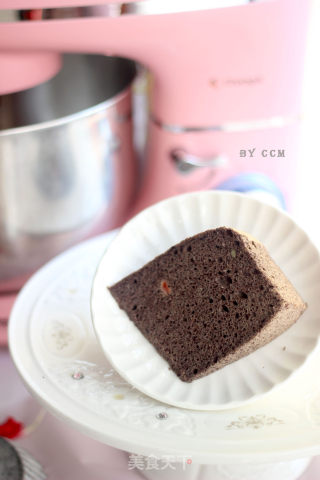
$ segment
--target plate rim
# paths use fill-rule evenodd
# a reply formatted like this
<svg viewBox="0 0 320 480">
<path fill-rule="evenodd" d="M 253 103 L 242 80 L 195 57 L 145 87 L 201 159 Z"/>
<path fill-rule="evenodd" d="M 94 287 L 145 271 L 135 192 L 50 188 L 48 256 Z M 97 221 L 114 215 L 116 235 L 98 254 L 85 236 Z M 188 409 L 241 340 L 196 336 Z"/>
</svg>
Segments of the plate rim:
<svg viewBox="0 0 320 480">
<path fill-rule="evenodd" d="M 183 408 L 188 410 L 209 411 L 229 410 L 246 406 L 266 396 L 281 387 L 298 373 L 307 364 L 309 359 L 318 348 L 320 341 L 320 333 L 314 346 L 304 358 L 301 364 L 295 369 L 291 371 L 285 379 L 277 382 L 265 391 L 257 393 L 244 400 L 240 400 L 230 401 L 226 403 L 218 404 L 213 403 L 200 406 L 193 403 L 169 401 L 159 395 L 152 394 L 149 389 L 132 380 L 122 369 L 119 370 L 118 366 L 114 361 L 113 356 L 106 350 L 96 324 L 96 318 L 93 305 L 94 301 L 95 289 L 100 268 L 104 258 L 112 244 L 116 242 L 124 228 L 128 228 L 142 217 L 146 215 L 155 208 L 160 208 L 173 202 L 178 202 L 182 199 L 196 197 L 218 197 L 222 198 L 227 197 L 240 198 L 251 203 L 265 207 L 279 215 L 286 217 L 292 224 L 297 231 L 304 236 L 304 240 L 311 246 L 316 253 L 320 265 L 320 255 L 319 250 L 305 230 L 298 223 L 291 214 L 281 209 L 240 192 L 210 190 L 212 191 L 201 191 L 189 192 L 173 196 L 160 201 L 148 207 L 140 212 L 123 225 L 111 242 L 101 258 L 96 269 L 93 279 L 90 295 L 90 308 L 93 327 L 99 344 L 108 360 L 115 370 L 129 383 L 146 395 L 158 401 L 177 408 Z M 162 357 L 150 343 L 145 339 L 152 347 L 156 355 Z M 135 329 L 143 335 L 137 327 L 132 323 Z M 126 318 L 130 321 L 129 317 Z"/>
<path fill-rule="evenodd" d="M 91 421 L 92 411 L 85 417 L 76 415 L 81 412 L 80 408 L 74 408 L 74 402 L 69 397 L 65 398 L 59 390 L 58 396 L 53 399 L 48 392 L 48 384 L 41 380 L 41 375 L 45 373 L 36 362 L 24 335 L 21 335 L 21 322 L 23 318 L 23 328 L 27 334 L 30 323 L 30 315 L 37 301 L 39 290 L 41 290 L 44 275 L 50 278 L 55 271 L 64 268 L 66 259 L 71 262 L 71 255 L 81 251 L 86 252 L 86 248 L 93 243 L 102 241 L 107 243 L 107 234 L 89 240 L 69 249 L 49 262 L 30 278 L 19 295 L 14 306 L 9 325 L 9 344 L 11 356 L 21 378 L 29 392 L 52 414 L 78 430 L 97 440 L 127 451 L 143 455 L 148 455 L 156 453 L 163 454 L 172 453 L 171 444 L 175 445 L 178 455 L 183 455 L 187 452 L 191 455 L 194 462 L 214 465 L 218 463 L 229 464 L 258 462 L 271 462 L 282 461 L 320 454 L 320 429 L 307 425 L 306 430 L 307 434 L 294 436 L 295 446 L 285 444 L 276 431 L 272 435 L 274 441 L 270 450 L 265 449 L 265 429 L 261 429 L 261 433 L 257 430 L 258 437 L 245 442 L 246 451 L 236 448 L 240 445 L 244 446 L 242 440 L 238 438 L 229 443 L 224 442 L 224 449 L 216 449 L 217 443 L 211 440 L 206 449 L 199 447 L 197 442 L 192 442 L 193 438 L 182 438 L 183 442 L 177 442 L 178 434 L 170 435 L 159 435 L 159 431 L 146 434 L 139 428 L 135 428 L 131 425 L 125 427 L 118 422 L 113 424 L 108 417 L 103 423 L 92 425 Z M 33 371 L 28 371 L 25 355 L 26 352 Z M 164 446 L 164 439 L 169 447 Z M 24 346 L 24 352 L 19 348 Z M 28 309 L 24 308 L 27 302 Z M 287 433 L 284 438 L 289 438 Z"/>
</svg>

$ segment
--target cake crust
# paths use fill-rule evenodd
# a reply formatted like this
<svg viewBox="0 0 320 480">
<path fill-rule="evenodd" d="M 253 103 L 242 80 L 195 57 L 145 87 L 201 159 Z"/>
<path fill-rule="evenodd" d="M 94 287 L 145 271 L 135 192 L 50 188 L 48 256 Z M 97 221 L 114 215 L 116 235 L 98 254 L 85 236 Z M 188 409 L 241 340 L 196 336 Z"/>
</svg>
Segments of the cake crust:
<svg viewBox="0 0 320 480">
<path fill-rule="evenodd" d="M 298 319 L 305 309 L 306 305 L 284 274 L 274 262 L 263 245 L 245 233 L 224 227 L 203 232 L 184 240 L 108 289 L 118 304 L 165 360 L 182 381 L 189 382 L 213 372 L 246 355 L 269 342 L 289 328 Z"/>
</svg>

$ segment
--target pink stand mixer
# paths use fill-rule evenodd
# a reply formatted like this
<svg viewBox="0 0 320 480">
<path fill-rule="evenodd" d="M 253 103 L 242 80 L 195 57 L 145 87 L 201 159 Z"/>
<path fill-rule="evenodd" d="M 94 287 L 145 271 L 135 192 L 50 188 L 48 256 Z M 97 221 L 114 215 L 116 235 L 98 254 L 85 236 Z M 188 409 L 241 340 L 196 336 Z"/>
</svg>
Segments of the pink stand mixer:
<svg viewBox="0 0 320 480">
<path fill-rule="evenodd" d="M 101 54 L 130 58 L 144 65 L 152 74 L 150 98 L 150 114 L 147 151 L 143 180 L 134 207 L 131 198 L 127 198 L 126 217 L 163 198 L 191 190 L 221 188 L 248 192 L 257 191 L 275 198 L 278 204 L 289 206 L 295 190 L 295 168 L 298 150 L 299 122 L 304 50 L 310 1 L 304 0 L 194 0 L 187 1 L 143 0 L 123 3 L 116 1 L 97 4 L 97 0 L 2 0 L 0 8 L 0 95 L 6 95 L 33 87 L 54 77 L 61 67 L 61 53 Z M 0 319 L 6 320 L 15 288 L 3 289 Z M 122 173 L 130 184 L 135 182 L 135 170 L 130 168 Z M 102 230 L 120 225 L 124 219 L 116 216 Z M 0 150 L 0 169 L 5 162 Z"/>
</svg>

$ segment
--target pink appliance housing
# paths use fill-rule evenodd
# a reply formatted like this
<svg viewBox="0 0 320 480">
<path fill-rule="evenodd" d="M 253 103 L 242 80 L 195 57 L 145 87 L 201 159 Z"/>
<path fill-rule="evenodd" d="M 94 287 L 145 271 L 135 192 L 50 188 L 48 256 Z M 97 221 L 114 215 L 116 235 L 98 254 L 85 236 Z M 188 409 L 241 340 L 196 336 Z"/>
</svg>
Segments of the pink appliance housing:
<svg viewBox="0 0 320 480">
<path fill-rule="evenodd" d="M 0 55 L 11 53 L 22 60 L 32 52 L 52 55 L 57 52 L 83 52 L 102 53 L 129 57 L 143 64 L 151 70 L 154 79 L 151 97 L 151 116 L 164 125 L 187 127 L 189 131 L 177 134 L 151 124 L 145 180 L 136 210 L 167 196 L 187 190 L 215 187 L 226 178 L 244 171 L 259 171 L 271 176 L 289 201 L 294 191 L 294 174 L 297 150 L 297 133 L 303 69 L 302 68 L 309 6 L 310 0 L 262 0 L 239 6 L 181 13 L 153 15 L 127 15 L 115 17 L 95 17 L 65 20 L 41 20 L 0 24 Z M 176 148 L 182 148 L 193 154 L 208 157 L 223 153 L 229 160 L 227 166 L 221 169 L 199 168 L 183 175 L 173 166 L 171 152 Z M 3 0 L 0 8 L 39 8 L 78 5 L 79 0 Z M 261 157 L 262 149 L 285 149 L 285 158 Z M 13 85 L 12 71 L 2 69 L 1 85 Z M 254 158 L 240 158 L 240 150 L 256 148 Z M 283 126 L 269 127 L 268 120 L 279 116 L 283 121 Z M 26 69 L 23 76 L 26 85 L 30 85 L 30 77 L 34 77 L 34 69 Z M 224 131 L 224 125 L 238 123 L 234 128 Z M 222 131 L 210 131 L 209 127 L 222 126 Z M 255 121 L 261 121 L 264 127 L 256 129 Z M 96 4 L 93 0 L 86 0 L 85 5 Z M 242 122 L 249 122 L 247 127 L 241 128 Z"/>
<path fill-rule="evenodd" d="M 128 57 L 146 66 L 152 73 L 153 78 L 150 102 L 150 115 L 147 156 L 142 185 L 136 204 L 128 215 L 135 213 L 146 206 L 171 195 L 192 190 L 216 188 L 224 181 L 242 173 L 259 172 L 269 177 L 290 204 L 290 199 L 294 193 L 295 169 L 298 151 L 299 122 L 304 50 L 310 0 L 270 0 L 248 1 L 241 5 L 222 8 L 213 7 L 207 10 L 168 14 L 103 16 L 103 7 L 92 7 L 90 17 L 78 18 L 41 20 L 42 9 L 47 8 L 96 5 L 98 0 L 2 0 L 0 9 L 30 9 L 30 21 L 0 23 L 0 94 L 28 87 L 47 78 L 55 72 L 59 63 L 58 54 L 64 52 L 98 53 Z M 172 154 L 177 148 L 204 160 L 196 168 L 181 172 L 173 160 Z M 227 160 L 224 166 L 214 168 L 204 165 L 205 159 L 223 155 Z M 240 155 L 240 151 L 255 148 L 254 157 Z M 284 151 L 284 156 L 277 155 L 278 150 Z M 267 151 L 267 156 L 262 156 L 262 151 Z M 276 157 L 269 152 L 276 151 Z"/>
</svg>

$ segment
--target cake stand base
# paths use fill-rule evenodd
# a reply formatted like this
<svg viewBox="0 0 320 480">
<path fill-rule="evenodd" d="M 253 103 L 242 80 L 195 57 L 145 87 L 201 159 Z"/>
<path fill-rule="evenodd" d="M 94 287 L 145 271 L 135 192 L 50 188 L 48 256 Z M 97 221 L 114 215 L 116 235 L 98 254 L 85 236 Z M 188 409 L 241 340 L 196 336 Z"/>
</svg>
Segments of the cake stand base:
<svg viewBox="0 0 320 480">
<path fill-rule="evenodd" d="M 41 404 L 62 421 L 101 442 L 133 454 L 128 457 L 128 471 L 152 480 L 293 480 L 298 478 L 308 466 L 311 457 L 320 454 L 320 386 L 319 379 L 320 345 L 304 366 L 289 380 L 265 396 L 247 405 L 227 410 L 213 411 L 200 411 L 177 408 L 157 401 L 141 393 L 121 378 L 108 361 L 99 346 L 92 324 L 90 312 L 90 291 L 96 267 L 105 249 L 114 236 L 114 232 L 75 247 L 56 258 L 34 275 L 21 292 L 14 306 L 9 323 L 9 342 L 12 357 L 21 376 L 28 388 Z"/>
<path fill-rule="evenodd" d="M 140 472 L 149 480 L 181 480 L 182 478 L 185 480 L 276 480 L 297 480 L 307 468 L 313 458 L 303 458 L 288 462 L 267 463 L 226 465 L 204 465 L 183 463 L 167 464 L 164 463 L 158 468 L 146 469 Z M 144 463 L 147 468 L 150 461 L 150 457 L 144 457 Z"/>
</svg>

